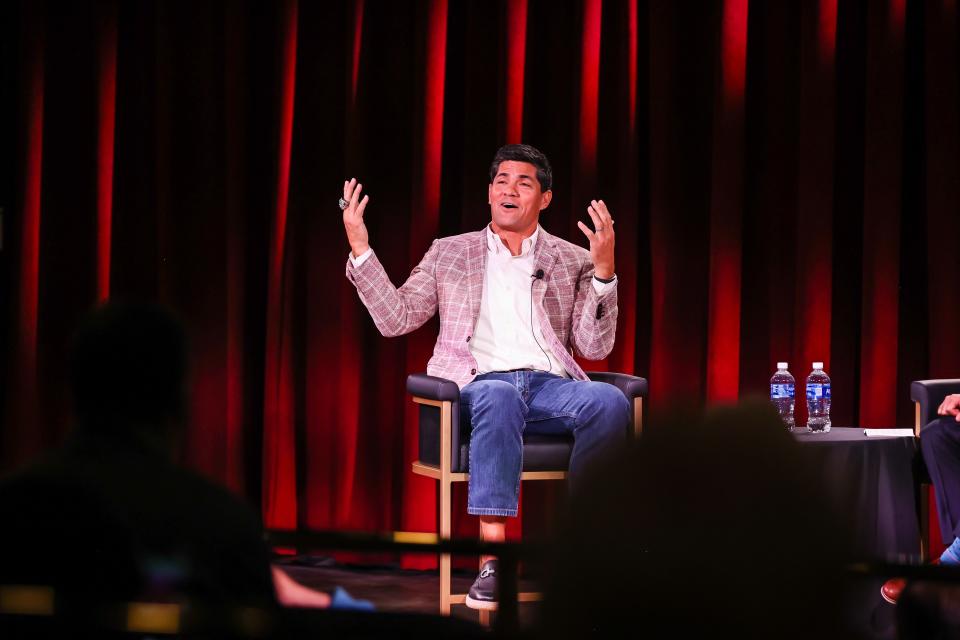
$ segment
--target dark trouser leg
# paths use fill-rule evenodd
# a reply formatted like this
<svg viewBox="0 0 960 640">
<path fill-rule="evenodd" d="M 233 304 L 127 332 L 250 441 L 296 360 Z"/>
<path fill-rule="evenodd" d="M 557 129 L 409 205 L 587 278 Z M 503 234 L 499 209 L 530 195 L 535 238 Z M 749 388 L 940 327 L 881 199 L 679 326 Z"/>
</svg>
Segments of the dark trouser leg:
<svg viewBox="0 0 960 640">
<path fill-rule="evenodd" d="M 942 537 L 947 544 L 960 535 L 960 424 L 951 416 L 945 416 L 931 422 L 923 428 L 920 439 L 922 454 L 935 489 L 935 496 Z"/>
</svg>

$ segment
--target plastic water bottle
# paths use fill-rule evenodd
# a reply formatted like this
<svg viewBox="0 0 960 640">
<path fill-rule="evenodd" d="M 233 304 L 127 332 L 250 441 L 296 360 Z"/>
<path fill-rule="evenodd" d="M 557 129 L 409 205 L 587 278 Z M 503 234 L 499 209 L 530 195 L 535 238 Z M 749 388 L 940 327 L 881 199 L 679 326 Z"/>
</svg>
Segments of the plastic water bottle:
<svg viewBox="0 0 960 640">
<path fill-rule="evenodd" d="M 781 418 L 789 430 L 793 431 L 795 427 L 794 417 L 795 395 L 795 378 L 787 371 L 788 362 L 777 362 L 777 370 L 770 380 L 770 397 L 771 401 L 778 411 Z"/>
<path fill-rule="evenodd" d="M 831 387 L 830 378 L 823 370 L 823 362 L 812 362 L 813 370 L 808 376 L 806 382 L 806 395 L 808 411 L 808 430 L 822 433 L 829 432 L 831 428 L 830 414 L 831 396 Z"/>
</svg>

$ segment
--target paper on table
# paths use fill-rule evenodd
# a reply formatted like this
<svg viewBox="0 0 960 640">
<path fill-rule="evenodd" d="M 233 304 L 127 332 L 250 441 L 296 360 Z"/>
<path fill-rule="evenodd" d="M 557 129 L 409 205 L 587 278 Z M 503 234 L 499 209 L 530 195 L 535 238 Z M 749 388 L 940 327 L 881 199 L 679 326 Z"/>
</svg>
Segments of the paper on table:
<svg viewBox="0 0 960 640">
<path fill-rule="evenodd" d="M 864 428 L 864 435 L 871 437 L 914 437 L 914 430 L 910 428 L 884 428 L 878 429 Z"/>
</svg>

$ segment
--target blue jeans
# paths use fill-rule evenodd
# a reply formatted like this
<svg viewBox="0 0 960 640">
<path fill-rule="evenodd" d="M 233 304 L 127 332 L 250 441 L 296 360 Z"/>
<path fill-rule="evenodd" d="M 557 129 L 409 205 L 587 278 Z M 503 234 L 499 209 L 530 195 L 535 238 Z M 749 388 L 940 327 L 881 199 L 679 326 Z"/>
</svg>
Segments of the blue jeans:
<svg viewBox="0 0 960 640">
<path fill-rule="evenodd" d="M 517 516 L 524 434 L 573 435 L 574 444 L 569 467 L 569 478 L 573 483 L 594 460 L 613 447 L 625 441 L 631 406 L 619 389 L 607 383 L 572 380 L 544 372 L 524 370 L 511 372 L 495 372 L 480 375 L 461 390 L 461 412 L 464 420 L 469 420 L 471 428 L 469 468 L 468 513 L 474 515 Z"/>
</svg>

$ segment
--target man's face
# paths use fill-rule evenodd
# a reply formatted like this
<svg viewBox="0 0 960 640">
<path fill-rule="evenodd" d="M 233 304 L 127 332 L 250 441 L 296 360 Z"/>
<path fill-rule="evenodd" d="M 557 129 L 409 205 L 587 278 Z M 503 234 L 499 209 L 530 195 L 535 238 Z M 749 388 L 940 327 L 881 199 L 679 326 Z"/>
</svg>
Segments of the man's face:
<svg viewBox="0 0 960 640">
<path fill-rule="evenodd" d="M 503 161 L 500 165 L 496 176 L 488 188 L 488 201 L 490 205 L 494 232 L 507 231 L 528 235 L 533 233 L 538 223 L 540 211 L 548 206 L 552 197 L 552 191 L 543 192 L 536 176 L 536 168 L 532 163 L 513 161 Z"/>
</svg>

